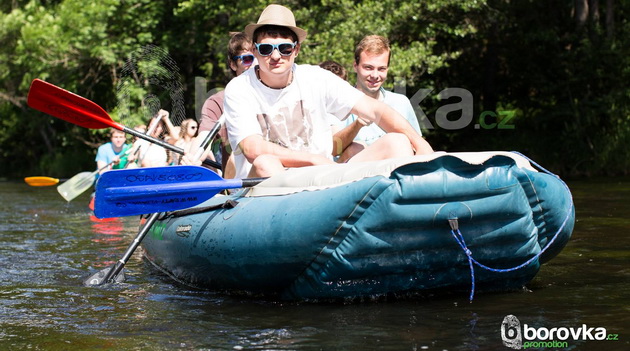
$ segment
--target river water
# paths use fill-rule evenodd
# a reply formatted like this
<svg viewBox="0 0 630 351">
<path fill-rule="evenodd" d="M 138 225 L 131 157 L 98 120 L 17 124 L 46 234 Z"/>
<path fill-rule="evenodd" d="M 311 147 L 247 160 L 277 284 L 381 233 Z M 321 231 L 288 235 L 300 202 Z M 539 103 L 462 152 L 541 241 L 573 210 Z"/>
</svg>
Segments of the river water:
<svg viewBox="0 0 630 351">
<path fill-rule="evenodd" d="M 82 282 L 89 274 L 112 264 L 121 257 L 137 232 L 137 217 L 101 223 L 90 217 L 87 207 L 88 193 L 67 204 L 57 193 L 55 187 L 35 188 L 18 182 L 0 182 L 0 350 L 379 350 L 511 350 L 502 344 L 501 323 L 507 315 L 515 315 L 521 324 L 543 333 L 554 328 L 585 332 L 577 338 L 569 337 L 563 345 L 537 349 L 582 350 L 630 350 L 630 179 L 602 179 L 568 182 L 575 197 L 577 220 L 573 237 L 559 256 L 543 266 L 536 278 L 521 291 L 502 293 L 478 293 L 470 304 L 467 293 L 345 303 L 282 303 L 227 296 L 192 289 L 176 284 L 143 261 L 140 250 L 134 254 L 127 266 L 127 279 L 124 283 L 101 287 L 83 287 Z M 598 328 L 604 328 L 612 340 L 594 341 Z"/>
</svg>

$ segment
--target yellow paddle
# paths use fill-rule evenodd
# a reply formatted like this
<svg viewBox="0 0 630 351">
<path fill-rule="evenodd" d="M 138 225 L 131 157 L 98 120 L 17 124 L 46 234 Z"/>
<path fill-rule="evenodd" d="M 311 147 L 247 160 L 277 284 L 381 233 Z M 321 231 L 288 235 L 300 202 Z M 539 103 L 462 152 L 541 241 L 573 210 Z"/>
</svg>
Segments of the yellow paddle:
<svg viewBox="0 0 630 351">
<path fill-rule="evenodd" d="M 28 185 L 33 186 L 50 186 L 58 184 L 58 183 L 66 181 L 68 179 L 61 179 L 43 176 L 33 176 L 29 177 L 25 177 L 24 180 Z"/>
</svg>

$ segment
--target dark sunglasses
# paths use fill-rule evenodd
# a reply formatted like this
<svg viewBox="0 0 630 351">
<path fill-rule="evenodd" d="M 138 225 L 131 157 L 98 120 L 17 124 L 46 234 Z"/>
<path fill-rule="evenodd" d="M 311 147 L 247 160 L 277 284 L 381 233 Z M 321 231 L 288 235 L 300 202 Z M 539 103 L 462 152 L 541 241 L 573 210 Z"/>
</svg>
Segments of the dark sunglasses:
<svg viewBox="0 0 630 351">
<path fill-rule="evenodd" d="M 252 64 L 254 60 L 254 56 L 251 54 L 247 54 L 245 55 L 241 55 L 235 56 L 232 58 L 234 61 L 238 61 L 240 59 L 242 60 L 242 64 L 246 66 L 248 66 Z"/>
<path fill-rule="evenodd" d="M 275 48 L 277 49 L 281 56 L 290 56 L 293 52 L 298 42 L 288 43 L 272 44 L 264 43 L 260 44 L 256 43 L 255 45 L 257 50 L 261 56 L 268 56 L 272 54 Z"/>
</svg>

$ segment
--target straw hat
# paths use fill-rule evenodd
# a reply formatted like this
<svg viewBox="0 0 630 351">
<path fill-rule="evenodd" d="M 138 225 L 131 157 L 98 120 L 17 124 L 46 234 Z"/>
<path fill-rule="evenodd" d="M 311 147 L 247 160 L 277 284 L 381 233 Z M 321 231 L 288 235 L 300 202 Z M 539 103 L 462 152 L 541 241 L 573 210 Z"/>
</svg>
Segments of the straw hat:
<svg viewBox="0 0 630 351">
<path fill-rule="evenodd" d="M 265 8 L 261 14 L 257 23 L 255 24 L 252 23 L 246 26 L 244 32 L 246 35 L 254 40 L 253 35 L 256 29 L 265 25 L 273 25 L 286 27 L 292 30 L 298 37 L 298 42 L 302 43 L 308 32 L 296 26 L 295 18 L 291 10 L 283 6 L 275 4 L 271 4 Z"/>
</svg>

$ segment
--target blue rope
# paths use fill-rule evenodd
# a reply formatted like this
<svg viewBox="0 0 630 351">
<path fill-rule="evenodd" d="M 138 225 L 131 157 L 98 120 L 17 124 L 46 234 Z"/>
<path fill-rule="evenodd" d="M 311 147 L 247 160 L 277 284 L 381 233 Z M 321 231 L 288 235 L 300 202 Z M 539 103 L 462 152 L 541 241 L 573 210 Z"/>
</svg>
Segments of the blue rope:
<svg viewBox="0 0 630 351">
<path fill-rule="evenodd" d="M 457 218 L 449 219 L 451 227 L 451 233 L 466 255 L 467 256 L 471 273 L 471 290 L 469 300 L 472 303 L 474 297 L 475 287 L 474 265 L 475 265 L 492 272 L 502 273 L 509 272 L 524 268 L 536 260 L 553 244 L 568 222 L 571 216 L 573 205 L 572 197 L 569 197 L 570 201 L 566 216 L 561 226 L 551 239 L 540 252 L 525 262 L 515 267 L 504 269 L 500 269 L 489 267 L 479 262 L 472 257 L 472 253 L 466 244 L 463 236 L 458 227 Z M 547 170 L 521 153 L 513 151 L 513 153 L 521 156 L 546 173 L 557 178 L 570 194 L 570 190 L 564 181 L 563 181 L 556 175 Z"/>
</svg>

